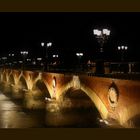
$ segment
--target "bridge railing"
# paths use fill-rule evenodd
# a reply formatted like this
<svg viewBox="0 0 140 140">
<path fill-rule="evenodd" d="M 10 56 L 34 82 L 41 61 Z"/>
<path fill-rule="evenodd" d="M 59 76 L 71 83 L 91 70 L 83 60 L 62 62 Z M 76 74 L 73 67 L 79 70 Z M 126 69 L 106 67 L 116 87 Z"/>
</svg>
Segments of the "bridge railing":
<svg viewBox="0 0 140 140">
<path fill-rule="evenodd" d="M 79 67 L 78 66 L 76 67 L 67 68 L 63 66 L 60 65 L 58 66 L 49 65 L 48 69 L 46 70 L 43 66 L 39 65 L 26 65 L 25 64 L 24 69 L 19 65 L 8 66 L 4 65 L 0 65 L 0 68 L 14 69 L 35 71 L 47 72 L 60 73 L 67 74 L 71 74 L 78 75 L 85 74 L 89 76 L 94 76 L 109 77 L 113 78 L 128 79 L 135 79 L 139 80 L 140 78 L 140 63 L 138 62 L 106 62 L 102 64 L 104 65 L 103 66 L 104 72 L 100 73 L 98 73 L 96 63 L 88 64 L 84 64 Z"/>
</svg>

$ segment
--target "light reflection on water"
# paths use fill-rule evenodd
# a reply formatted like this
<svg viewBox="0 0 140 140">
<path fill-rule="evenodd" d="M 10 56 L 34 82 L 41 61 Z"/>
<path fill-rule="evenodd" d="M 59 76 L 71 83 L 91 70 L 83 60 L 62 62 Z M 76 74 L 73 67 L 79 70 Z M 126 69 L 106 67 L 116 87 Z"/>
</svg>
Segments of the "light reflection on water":
<svg viewBox="0 0 140 140">
<path fill-rule="evenodd" d="M 30 111 L 30 112 L 25 110 L 24 112 L 24 110 L 21 106 L 11 101 L 9 98 L 2 94 L 0 94 L 0 128 L 22 128 L 39 127 L 43 127 L 44 119 L 44 114 L 41 113 L 43 112 L 34 112 Z"/>
<path fill-rule="evenodd" d="M 46 127 L 94 127 L 96 128 L 101 127 L 99 123 L 97 121 L 97 117 L 95 113 L 89 111 L 92 111 L 90 110 L 86 110 L 82 111 L 80 110 L 76 110 L 70 111 L 72 110 L 66 111 L 67 110 L 61 111 L 63 110 L 58 111 L 50 112 L 43 110 L 34 111 L 30 110 L 25 110 L 21 105 L 16 103 L 16 102 L 11 101 L 11 99 L 4 95 L 5 94 L 0 93 L 0 128 L 27 128 Z"/>
</svg>

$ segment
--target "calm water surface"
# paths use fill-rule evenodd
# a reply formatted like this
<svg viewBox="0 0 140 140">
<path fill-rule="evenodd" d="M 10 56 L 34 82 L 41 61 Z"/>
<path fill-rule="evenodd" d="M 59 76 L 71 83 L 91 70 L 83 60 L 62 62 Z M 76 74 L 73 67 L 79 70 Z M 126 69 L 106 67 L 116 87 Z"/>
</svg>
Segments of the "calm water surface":
<svg viewBox="0 0 140 140">
<path fill-rule="evenodd" d="M 62 110 L 54 111 L 40 110 L 36 110 L 36 111 L 24 109 L 21 103 L 21 102 L 13 100 L 2 93 L 0 93 L 0 128 L 35 128 L 54 127 L 94 127 L 92 128 L 107 127 L 103 124 L 99 123 L 99 114 L 93 109 L 84 109 Z M 49 104 L 50 106 L 54 104 L 50 102 Z"/>
</svg>

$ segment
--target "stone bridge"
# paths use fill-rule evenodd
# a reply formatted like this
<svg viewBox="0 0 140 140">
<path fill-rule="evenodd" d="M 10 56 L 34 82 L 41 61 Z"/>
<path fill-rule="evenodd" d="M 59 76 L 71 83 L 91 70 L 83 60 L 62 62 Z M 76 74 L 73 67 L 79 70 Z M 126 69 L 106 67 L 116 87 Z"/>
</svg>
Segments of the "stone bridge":
<svg viewBox="0 0 140 140">
<path fill-rule="evenodd" d="M 94 104 L 103 119 L 114 119 L 122 125 L 128 127 L 134 119 L 140 115 L 140 82 L 138 81 L 107 78 L 92 76 L 88 76 L 87 74 L 79 75 L 72 74 L 50 73 L 46 72 L 28 71 L 5 69 L 0 69 L 0 76 L 1 88 L 4 93 L 9 93 L 16 98 L 25 99 L 24 102 L 28 108 L 41 108 L 45 107 L 45 99 L 49 100 L 53 99 L 57 102 L 59 102 L 62 106 L 65 101 L 65 97 L 68 93 L 70 94 L 74 91 L 80 91 L 86 95 Z M 79 94 L 75 92 L 74 94 Z"/>
</svg>

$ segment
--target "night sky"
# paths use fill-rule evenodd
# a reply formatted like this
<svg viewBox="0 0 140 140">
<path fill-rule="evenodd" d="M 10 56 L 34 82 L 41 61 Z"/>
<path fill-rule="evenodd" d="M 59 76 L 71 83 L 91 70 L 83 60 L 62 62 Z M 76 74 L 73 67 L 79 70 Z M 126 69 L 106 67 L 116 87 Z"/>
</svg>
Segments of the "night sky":
<svg viewBox="0 0 140 140">
<path fill-rule="evenodd" d="M 118 45 L 128 45 L 128 50 L 125 55 L 125 59 L 129 61 L 139 61 L 140 59 L 139 55 L 140 41 L 140 13 L 90 13 L 85 13 L 0 13 L 0 56 L 5 56 L 11 52 L 15 53 L 19 55 L 21 50 L 29 50 L 29 57 L 40 56 L 44 56 L 44 50 L 40 44 L 43 41 L 50 41 L 53 43 L 53 47 L 49 51 L 49 55 L 55 54 L 59 54 L 62 59 L 66 59 L 70 61 L 74 60 L 75 53 L 79 51 L 84 53 L 84 58 L 86 61 L 90 59 L 94 61 L 94 60 L 98 58 L 99 54 L 99 45 L 96 39 L 93 34 L 93 29 L 103 27 L 111 29 L 111 34 L 107 42 L 104 46 L 104 59 L 108 61 L 119 61 L 120 57 L 120 53 L 116 50 Z"/>
</svg>

